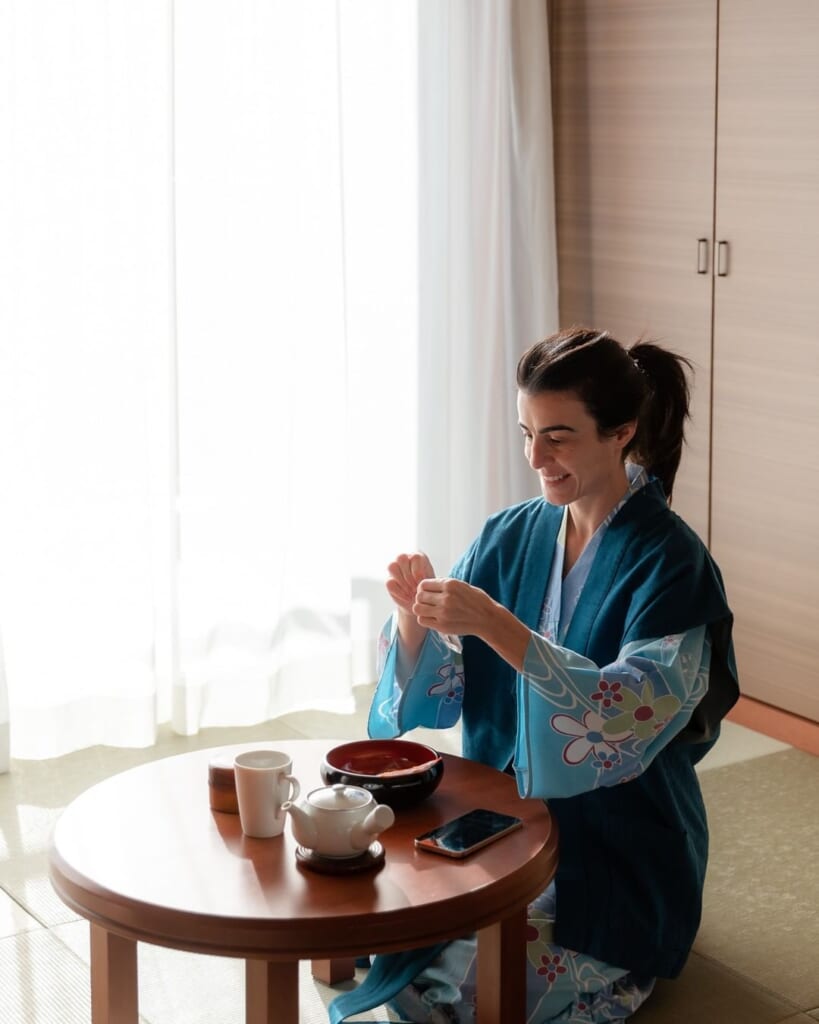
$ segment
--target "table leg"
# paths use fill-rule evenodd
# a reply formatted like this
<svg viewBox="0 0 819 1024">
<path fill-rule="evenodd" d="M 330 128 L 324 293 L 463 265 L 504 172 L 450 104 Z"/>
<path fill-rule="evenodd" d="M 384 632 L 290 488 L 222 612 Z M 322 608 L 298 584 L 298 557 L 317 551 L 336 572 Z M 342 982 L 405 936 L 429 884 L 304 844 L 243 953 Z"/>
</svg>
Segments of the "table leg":
<svg viewBox="0 0 819 1024">
<path fill-rule="evenodd" d="M 334 985 L 339 982 L 351 979 L 355 976 L 355 958 L 338 958 L 332 959 L 313 960 L 311 968 L 313 978 L 327 985 Z"/>
<path fill-rule="evenodd" d="M 478 932 L 477 969 L 477 1024 L 524 1024 L 526 1015 L 526 946 L 525 941 L 526 907 L 509 917 Z"/>
<path fill-rule="evenodd" d="M 282 962 L 248 959 L 246 963 L 246 1024 L 299 1024 L 298 961 Z"/>
<path fill-rule="evenodd" d="M 135 941 L 112 934 L 93 921 L 90 925 L 90 942 L 91 1016 L 93 1024 L 138 1024 L 137 945 Z"/>
</svg>

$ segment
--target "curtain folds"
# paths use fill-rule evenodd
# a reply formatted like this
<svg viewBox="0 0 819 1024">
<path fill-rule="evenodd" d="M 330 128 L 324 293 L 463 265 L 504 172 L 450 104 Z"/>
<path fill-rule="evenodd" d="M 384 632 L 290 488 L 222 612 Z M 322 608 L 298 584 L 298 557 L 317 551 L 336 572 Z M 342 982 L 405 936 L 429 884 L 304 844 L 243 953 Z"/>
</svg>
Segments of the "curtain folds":
<svg viewBox="0 0 819 1024">
<path fill-rule="evenodd" d="M 2 637 L 0 637 L 0 773 L 8 772 L 10 765 L 10 741 L 9 718 L 8 689 L 5 674 L 4 661 L 2 645 Z"/>
<path fill-rule="evenodd" d="M 76 0 L 67 4 L 8 0 L 0 11 L 0 369 L 0 608 L 14 756 L 40 759 L 95 744 L 142 746 L 154 742 L 158 722 L 190 734 L 204 726 L 249 724 L 299 709 L 353 710 L 352 684 L 371 679 L 376 625 L 362 609 L 372 560 L 386 561 L 379 545 L 380 497 L 371 468 L 384 454 L 384 415 L 397 415 L 390 442 L 413 450 L 415 299 L 415 5 L 364 0 L 304 3 L 200 0 Z M 385 322 L 389 324 L 393 366 L 408 384 L 408 395 L 387 396 L 372 383 L 384 377 Z M 0 743 L 4 739 L 6 688 L 0 675 Z M 391 510 L 393 524 L 414 516 L 414 492 L 407 509 Z M 367 657 L 353 650 L 354 636 L 368 647 Z"/>
<path fill-rule="evenodd" d="M 422 546 L 444 573 L 490 511 L 533 493 L 514 420 L 514 368 L 522 348 L 557 326 L 546 0 L 271 0 L 143 0 L 7 0 L 0 8 L 0 626 L 0 771 L 10 756 L 41 759 L 95 744 L 149 746 L 164 721 L 183 734 L 208 726 L 251 724 L 297 709 L 352 710 L 352 684 L 372 679 L 375 637 L 389 607 L 382 583 L 387 562 L 399 551 Z"/>
<path fill-rule="evenodd" d="M 546 0 L 421 0 L 419 11 L 420 237 L 419 288 L 421 407 L 419 417 L 419 536 L 437 571 L 443 574 L 469 543 L 489 513 L 538 492 L 524 457 L 515 409 L 515 368 L 522 350 L 558 327 L 557 286 L 547 7 Z"/>
</svg>

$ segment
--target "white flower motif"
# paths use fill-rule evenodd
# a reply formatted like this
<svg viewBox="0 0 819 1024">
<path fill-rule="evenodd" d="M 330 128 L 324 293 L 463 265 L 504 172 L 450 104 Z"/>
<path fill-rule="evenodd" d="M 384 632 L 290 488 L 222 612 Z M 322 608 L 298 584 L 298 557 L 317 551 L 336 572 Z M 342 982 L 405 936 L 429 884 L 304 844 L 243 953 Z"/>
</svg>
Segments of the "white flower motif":
<svg viewBox="0 0 819 1024">
<path fill-rule="evenodd" d="M 551 720 L 551 726 L 558 733 L 574 737 L 564 748 L 562 756 L 565 763 L 571 765 L 577 765 L 583 762 L 592 752 L 600 758 L 615 751 L 617 742 L 628 737 L 630 730 L 614 734 L 603 734 L 604 718 L 591 710 L 584 712 L 582 721 L 563 714 L 554 715 Z"/>
</svg>

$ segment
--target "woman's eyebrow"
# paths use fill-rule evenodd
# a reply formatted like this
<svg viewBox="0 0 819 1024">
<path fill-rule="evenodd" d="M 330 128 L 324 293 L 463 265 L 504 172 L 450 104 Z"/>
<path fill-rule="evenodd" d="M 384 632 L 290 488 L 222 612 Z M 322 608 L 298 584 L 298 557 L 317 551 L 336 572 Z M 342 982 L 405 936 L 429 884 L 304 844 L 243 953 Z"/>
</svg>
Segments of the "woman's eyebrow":
<svg viewBox="0 0 819 1024">
<path fill-rule="evenodd" d="M 562 424 L 557 424 L 553 425 L 545 426 L 537 430 L 538 435 L 556 431 L 560 431 L 577 432 L 576 428 Z M 524 430 L 529 430 L 524 424 L 519 422 L 519 426 Z"/>
</svg>

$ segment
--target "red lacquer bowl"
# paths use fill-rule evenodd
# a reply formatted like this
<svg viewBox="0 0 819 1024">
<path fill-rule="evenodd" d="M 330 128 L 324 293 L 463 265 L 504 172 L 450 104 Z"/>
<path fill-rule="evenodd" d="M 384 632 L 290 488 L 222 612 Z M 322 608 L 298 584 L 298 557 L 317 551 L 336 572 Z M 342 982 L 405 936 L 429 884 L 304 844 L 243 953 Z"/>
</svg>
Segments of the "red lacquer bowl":
<svg viewBox="0 0 819 1024">
<path fill-rule="evenodd" d="M 377 802 L 386 804 L 396 810 L 412 807 L 427 797 L 437 788 L 443 774 L 444 763 L 439 753 L 432 748 L 417 742 L 397 739 L 381 740 L 371 739 L 346 743 L 333 748 L 326 754 L 321 767 L 322 778 L 327 785 L 339 783 L 361 787 L 369 791 Z"/>
</svg>

